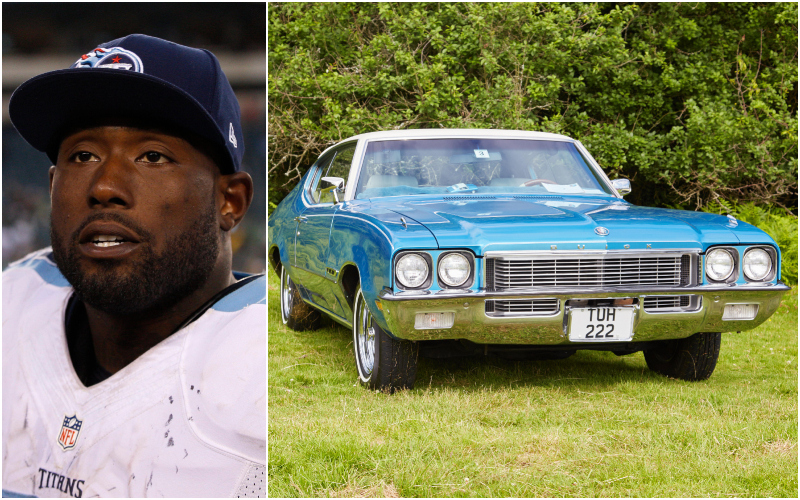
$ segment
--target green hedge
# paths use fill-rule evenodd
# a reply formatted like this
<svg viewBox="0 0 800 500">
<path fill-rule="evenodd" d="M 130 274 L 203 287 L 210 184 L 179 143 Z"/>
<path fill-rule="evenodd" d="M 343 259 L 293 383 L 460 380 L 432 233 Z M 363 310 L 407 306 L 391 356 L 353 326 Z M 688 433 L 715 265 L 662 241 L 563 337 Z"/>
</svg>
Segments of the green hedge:
<svg viewBox="0 0 800 500">
<path fill-rule="evenodd" d="M 534 130 L 562 133 L 581 139 L 610 175 L 631 178 L 634 189 L 628 200 L 638 204 L 700 208 L 715 200 L 758 201 L 797 212 L 797 3 L 649 3 L 645 4 L 421 3 L 270 3 L 269 8 L 269 162 L 270 206 L 274 208 L 324 148 L 351 135 L 376 130 L 411 128 L 476 127 Z"/>
</svg>

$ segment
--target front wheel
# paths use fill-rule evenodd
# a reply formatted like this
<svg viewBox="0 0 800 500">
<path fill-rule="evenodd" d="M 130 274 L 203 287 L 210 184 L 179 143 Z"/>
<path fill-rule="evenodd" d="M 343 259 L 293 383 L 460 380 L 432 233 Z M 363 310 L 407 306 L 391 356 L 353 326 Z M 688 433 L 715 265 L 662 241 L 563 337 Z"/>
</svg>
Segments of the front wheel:
<svg viewBox="0 0 800 500">
<path fill-rule="evenodd" d="M 659 347 L 645 350 L 644 355 L 647 365 L 651 370 L 666 376 L 689 381 L 707 380 L 714 371 L 718 359 L 721 343 L 721 333 L 698 333 L 690 337 L 682 339 L 663 341 Z"/>
<path fill-rule="evenodd" d="M 321 317 L 320 313 L 304 302 L 301 297 L 294 283 L 288 273 L 286 266 L 281 266 L 281 290 L 280 301 L 282 322 L 291 329 L 296 331 L 311 330 L 317 329 L 320 325 Z"/>
<path fill-rule="evenodd" d="M 354 351 L 360 382 L 367 387 L 387 391 L 391 393 L 400 389 L 412 389 L 415 381 L 418 356 L 418 344 L 414 342 L 396 339 L 386 334 L 374 320 L 369 310 L 365 299 L 360 288 L 356 292 L 353 322 Z"/>
</svg>

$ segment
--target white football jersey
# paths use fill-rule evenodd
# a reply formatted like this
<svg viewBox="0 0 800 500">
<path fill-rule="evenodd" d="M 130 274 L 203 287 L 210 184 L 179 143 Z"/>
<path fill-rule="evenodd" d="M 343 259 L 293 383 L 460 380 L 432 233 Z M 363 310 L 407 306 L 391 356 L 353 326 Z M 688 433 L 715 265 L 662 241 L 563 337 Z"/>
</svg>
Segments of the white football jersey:
<svg viewBox="0 0 800 500">
<path fill-rule="evenodd" d="M 3 496 L 70 497 L 223 497 L 266 496 L 266 277 L 259 277 L 225 296 L 195 320 L 104 381 L 86 388 L 76 375 L 70 359 L 65 332 L 65 309 L 73 290 L 52 262 L 48 248 L 11 265 L 3 274 L 2 433 L 3 444 L 2 481 Z"/>
</svg>

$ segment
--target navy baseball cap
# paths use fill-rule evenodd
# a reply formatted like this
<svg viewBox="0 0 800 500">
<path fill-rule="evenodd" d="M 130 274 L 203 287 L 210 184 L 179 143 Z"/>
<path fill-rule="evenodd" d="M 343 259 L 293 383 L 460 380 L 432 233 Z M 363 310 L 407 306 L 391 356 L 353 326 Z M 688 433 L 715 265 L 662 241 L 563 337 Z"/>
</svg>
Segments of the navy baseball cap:
<svg viewBox="0 0 800 500">
<path fill-rule="evenodd" d="M 224 174 L 239 171 L 244 149 L 239 103 L 216 57 L 208 50 L 191 48 L 157 38 L 139 34 L 133 34 L 103 44 L 81 57 L 69 68 L 41 74 L 20 85 L 10 98 L 9 111 L 11 121 L 23 138 L 36 149 L 46 153 L 54 165 L 64 129 L 77 119 L 90 119 L 94 117 L 133 116 L 153 121 L 155 127 L 163 123 L 176 125 L 210 141 L 208 145 L 224 150 L 223 160 L 231 162 L 218 166 Z"/>
</svg>

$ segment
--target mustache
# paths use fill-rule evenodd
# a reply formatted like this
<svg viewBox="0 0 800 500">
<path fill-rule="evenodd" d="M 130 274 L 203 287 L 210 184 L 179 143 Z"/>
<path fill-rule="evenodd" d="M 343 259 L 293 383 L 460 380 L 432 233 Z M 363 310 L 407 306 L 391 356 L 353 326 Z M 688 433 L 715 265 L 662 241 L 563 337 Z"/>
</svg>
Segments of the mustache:
<svg viewBox="0 0 800 500">
<path fill-rule="evenodd" d="M 152 241 L 152 233 L 137 223 L 131 218 L 126 215 L 114 212 L 98 212 L 87 217 L 71 235 L 71 240 L 77 244 L 81 232 L 91 223 L 97 221 L 105 221 L 114 222 L 131 230 L 139 236 L 141 243 L 146 243 Z"/>
</svg>

